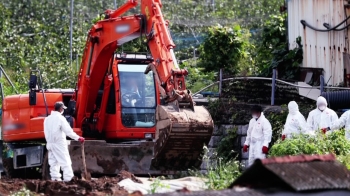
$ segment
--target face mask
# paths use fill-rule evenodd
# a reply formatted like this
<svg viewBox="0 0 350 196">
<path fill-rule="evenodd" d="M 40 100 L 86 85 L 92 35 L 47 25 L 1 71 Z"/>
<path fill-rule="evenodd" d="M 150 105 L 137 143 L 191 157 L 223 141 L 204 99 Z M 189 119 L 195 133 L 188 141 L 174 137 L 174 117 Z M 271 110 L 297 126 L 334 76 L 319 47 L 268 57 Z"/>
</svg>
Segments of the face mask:
<svg viewBox="0 0 350 196">
<path fill-rule="evenodd" d="M 252 115 L 252 118 L 257 119 L 258 119 L 258 116 L 256 115 Z"/>
<path fill-rule="evenodd" d="M 320 111 L 321 110 L 322 111 L 326 109 L 326 106 L 323 105 L 318 107 Z"/>
<path fill-rule="evenodd" d="M 289 114 L 294 115 L 298 112 L 291 110 L 293 111 L 289 111 Z"/>
</svg>

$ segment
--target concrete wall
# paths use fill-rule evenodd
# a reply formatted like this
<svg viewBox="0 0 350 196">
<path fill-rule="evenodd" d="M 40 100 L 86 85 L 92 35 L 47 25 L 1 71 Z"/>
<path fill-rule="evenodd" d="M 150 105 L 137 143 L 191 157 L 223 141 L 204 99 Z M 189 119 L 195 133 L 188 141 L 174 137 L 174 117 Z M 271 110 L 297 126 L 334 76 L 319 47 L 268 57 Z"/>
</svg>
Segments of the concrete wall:
<svg viewBox="0 0 350 196">
<path fill-rule="evenodd" d="M 216 125 L 213 134 L 210 141 L 208 145 L 209 152 L 208 156 L 210 156 L 212 160 L 216 160 L 218 158 L 214 153 L 218 146 L 221 140 L 228 135 L 228 130 L 237 129 L 237 136 L 234 143 L 233 142 L 234 149 L 238 149 L 239 150 L 239 154 L 238 159 L 242 164 L 245 168 L 248 162 L 248 151 L 247 153 L 243 153 L 242 149 L 246 138 L 248 127 L 248 125 L 221 125 L 219 129 Z M 208 165 L 206 161 L 203 161 L 202 165 L 201 166 L 201 170 L 203 171 L 207 170 L 207 165 Z M 213 162 L 210 163 L 213 164 Z"/>
</svg>

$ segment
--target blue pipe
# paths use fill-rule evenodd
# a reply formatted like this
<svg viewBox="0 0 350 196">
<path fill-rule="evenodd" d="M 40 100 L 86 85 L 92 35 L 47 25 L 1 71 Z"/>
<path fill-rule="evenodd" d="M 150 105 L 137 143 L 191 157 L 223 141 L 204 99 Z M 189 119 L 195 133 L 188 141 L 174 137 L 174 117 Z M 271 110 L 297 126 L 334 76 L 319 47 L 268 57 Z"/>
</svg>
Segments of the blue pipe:
<svg viewBox="0 0 350 196">
<path fill-rule="evenodd" d="M 350 108 L 350 91 L 348 90 L 346 91 L 338 91 L 326 92 L 322 92 L 321 95 L 322 96 L 326 99 L 329 107 L 333 109 L 345 109 Z"/>
</svg>

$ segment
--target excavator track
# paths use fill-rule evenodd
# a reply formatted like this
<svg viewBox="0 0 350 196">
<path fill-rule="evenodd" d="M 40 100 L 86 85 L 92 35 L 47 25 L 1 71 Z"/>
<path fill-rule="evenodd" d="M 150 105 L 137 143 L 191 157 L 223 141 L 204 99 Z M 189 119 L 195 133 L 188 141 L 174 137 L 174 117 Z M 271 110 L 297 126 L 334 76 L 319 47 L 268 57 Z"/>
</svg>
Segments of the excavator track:
<svg viewBox="0 0 350 196">
<path fill-rule="evenodd" d="M 154 149 L 154 157 L 151 164 L 151 169 L 173 171 L 183 171 L 192 168 L 196 168 L 200 167 L 202 160 L 203 146 L 209 143 L 214 127 L 213 121 L 208 111 L 202 106 L 194 106 L 194 112 L 190 109 L 179 109 L 179 111 L 175 105 L 169 105 L 165 106 L 159 105 L 157 108 L 157 119 L 156 142 Z"/>
</svg>

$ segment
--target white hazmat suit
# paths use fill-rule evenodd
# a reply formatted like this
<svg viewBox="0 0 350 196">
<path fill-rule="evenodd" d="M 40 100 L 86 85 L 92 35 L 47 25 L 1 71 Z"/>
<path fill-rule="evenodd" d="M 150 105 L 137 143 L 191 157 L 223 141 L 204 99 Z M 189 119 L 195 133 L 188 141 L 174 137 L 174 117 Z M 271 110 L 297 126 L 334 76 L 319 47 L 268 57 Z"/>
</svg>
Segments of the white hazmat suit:
<svg viewBox="0 0 350 196">
<path fill-rule="evenodd" d="M 291 138 L 293 134 L 307 134 L 309 131 L 308 126 L 306 122 L 305 118 L 299 111 L 299 109 L 297 104 L 295 101 L 291 101 L 288 105 L 289 114 L 288 114 L 285 125 L 284 124 L 284 129 L 282 133 L 286 138 Z"/>
<path fill-rule="evenodd" d="M 330 128 L 332 130 L 340 129 L 341 128 L 345 126 L 345 136 L 347 140 L 350 140 L 350 110 L 346 111 L 346 112 L 342 114 L 340 118 L 334 122 Z"/>
<path fill-rule="evenodd" d="M 270 123 L 265 117 L 263 113 L 261 113 L 261 116 L 257 119 L 254 118 L 250 120 L 246 138 L 245 145 L 249 146 L 249 151 L 248 166 L 252 165 L 256 158 L 257 159 L 262 159 L 266 158 L 266 153 L 265 155 L 262 151 L 263 146 L 264 146 L 268 147 L 270 142 L 271 142 L 272 132 L 272 128 Z"/>
<path fill-rule="evenodd" d="M 308 116 L 307 121 L 308 124 L 312 131 L 321 130 L 319 129 L 331 127 L 332 123 L 339 119 L 337 115 L 333 110 L 328 108 L 326 99 L 324 97 L 320 96 L 317 100 L 317 108 L 311 111 Z M 319 107 L 323 105 L 325 107 L 322 112 Z"/>
<path fill-rule="evenodd" d="M 54 180 L 61 181 L 60 166 L 63 172 L 63 177 L 64 181 L 70 181 L 74 176 L 71 164 L 72 164 L 68 149 L 68 145 L 66 140 L 66 136 L 67 136 L 75 140 L 79 140 L 80 136 L 77 135 L 70 126 L 67 121 L 61 113 L 57 111 L 52 111 L 50 116 L 46 117 L 44 121 L 44 132 L 47 144 L 46 146 L 48 151 L 48 160 L 50 167 L 50 171 L 51 179 Z"/>
</svg>

